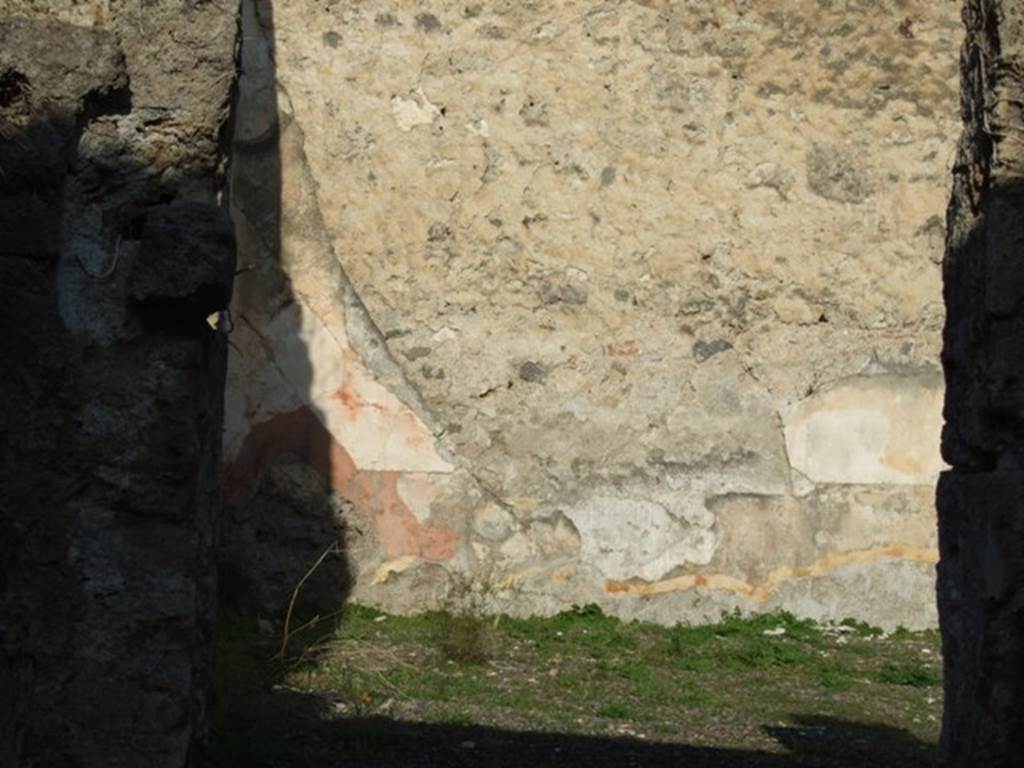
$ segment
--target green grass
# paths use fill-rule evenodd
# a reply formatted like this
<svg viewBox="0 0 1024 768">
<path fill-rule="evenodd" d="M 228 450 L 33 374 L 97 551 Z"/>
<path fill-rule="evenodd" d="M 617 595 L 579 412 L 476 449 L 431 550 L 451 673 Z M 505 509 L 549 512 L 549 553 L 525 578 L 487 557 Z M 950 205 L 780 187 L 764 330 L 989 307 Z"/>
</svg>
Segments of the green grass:
<svg viewBox="0 0 1024 768">
<path fill-rule="evenodd" d="M 344 739 L 370 757 L 391 744 L 379 729 L 391 719 L 466 728 L 482 725 L 508 729 L 601 735 L 626 727 L 671 740 L 720 740 L 741 745 L 768 724 L 797 723 L 817 717 L 901 730 L 925 745 L 935 741 L 941 705 L 938 632 L 897 632 L 889 635 L 861 623 L 845 622 L 841 629 L 827 629 L 785 613 L 745 618 L 733 613 L 710 625 L 666 627 L 611 618 L 592 605 L 576 608 L 547 619 L 485 618 L 436 612 L 401 618 L 353 605 L 340 620 L 312 628 L 293 642 L 294 657 L 275 661 L 276 641 L 259 635 L 247 621 L 229 617 L 219 634 L 219 708 L 214 742 L 216 754 L 233 756 L 222 765 L 286 766 L 316 763 L 325 747 L 321 738 L 301 738 L 331 713 L 332 723 L 352 723 Z"/>
<path fill-rule="evenodd" d="M 595 714 L 599 717 L 617 719 L 629 719 L 633 718 L 633 711 L 628 703 L 621 701 L 611 701 L 604 704 L 597 709 Z"/>
<path fill-rule="evenodd" d="M 834 691 L 846 691 L 856 686 L 857 679 L 850 668 L 830 663 L 819 663 L 813 675 L 814 679 L 822 689 Z"/>
<path fill-rule="evenodd" d="M 786 612 L 745 619 L 737 615 L 726 616 L 717 624 L 698 626 L 679 625 L 668 630 L 668 651 L 680 669 L 696 672 L 707 672 L 713 669 L 744 667 L 753 669 L 784 667 L 806 663 L 810 660 L 810 651 L 823 643 L 823 636 L 811 622 L 799 620 Z"/>
<path fill-rule="evenodd" d="M 920 688 L 934 687 L 940 684 L 941 678 L 937 670 L 916 659 L 887 661 L 879 668 L 877 678 L 879 682 L 887 684 Z"/>
</svg>

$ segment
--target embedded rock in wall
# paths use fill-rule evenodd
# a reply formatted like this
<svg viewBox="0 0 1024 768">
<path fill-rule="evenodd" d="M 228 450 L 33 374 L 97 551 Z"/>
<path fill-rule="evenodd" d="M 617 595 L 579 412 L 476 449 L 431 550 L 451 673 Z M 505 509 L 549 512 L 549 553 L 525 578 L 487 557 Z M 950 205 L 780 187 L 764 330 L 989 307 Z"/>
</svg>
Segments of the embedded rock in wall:
<svg viewBox="0 0 1024 768">
<path fill-rule="evenodd" d="M 148 766 L 174 768 L 199 764 L 208 717 L 214 595 L 214 523 L 220 500 L 220 458 L 226 335 L 211 326 L 230 300 L 235 254 L 232 226 L 219 201 L 224 157 L 220 133 L 229 113 L 237 32 L 237 15 L 229 5 L 158 0 L 36 3 L 0 1 L 0 261 L 2 340 L 0 344 L 0 435 L 0 766 Z"/>
<path fill-rule="evenodd" d="M 269 578 L 289 585 L 261 602 L 271 610 L 328 547 L 344 549 L 346 586 L 357 599 L 401 611 L 443 602 L 452 585 L 477 582 L 494 610 L 540 614 L 594 601 L 613 613 L 671 622 L 717 617 L 721 610 L 786 608 L 821 618 L 852 616 L 888 626 L 932 625 L 935 536 L 931 489 L 938 471 L 941 383 L 937 362 L 943 312 L 940 285 L 947 166 L 956 134 L 955 48 L 963 35 L 952 2 L 791 3 L 783 13 L 750 3 L 610 2 L 428 4 L 381 0 L 356 4 L 264 1 L 249 5 L 246 62 L 235 143 L 235 208 L 242 273 L 235 297 L 225 454 L 233 547 L 223 566 L 255 595 Z M 279 490 L 312 467 L 303 487 L 323 498 L 309 524 L 299 524 Z M 298 565 L 244 544 L 246 537 L 295 542 Z"/>
<path fill-rule="evenodd" d="M 942 474 L 938 490 L 940 552 L 938 596 L 943 639 L 945 702 L 939 764 L 950 767 L 1019 765 L 1024 748 L 1024 633 L 1020 606 L 1024 593 L 1024 409 L 1022 358 L 1024 283 L 1021 261 L 1024 253 L 1024 3 L 1019 0 L 967 0 L 964 15 L 968 34 L 961 56 L 963 132 L 955 165 L 943 286 L 948 310 L 943 355 L 947 389 L 942 449 L 951 469 Z"/>
</svg>

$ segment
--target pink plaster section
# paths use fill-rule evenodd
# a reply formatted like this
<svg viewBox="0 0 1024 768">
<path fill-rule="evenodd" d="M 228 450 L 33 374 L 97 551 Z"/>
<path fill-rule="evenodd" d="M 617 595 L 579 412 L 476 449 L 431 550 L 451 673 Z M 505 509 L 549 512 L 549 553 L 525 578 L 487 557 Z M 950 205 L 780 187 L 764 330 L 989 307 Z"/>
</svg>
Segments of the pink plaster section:
<svg viewBox="0 0 1024 768">
<path fill-rule="evenodd" d="M 356 465 L 362 469 L 382 471 L 451 473 L 454 468 L 438 454 L 432 435 L 416 414 L 371 376 L 366 369 L 351 358 L 351 352 L 337 357 L 343 362 L 339 367 L 341 387 L 336 386 L 314 397 L 311 403 L 321 421 L 342 445 L 346 446 Z M 330 360 L 318 358 L 316 362 L 325 369 L 331 368 Z"/>
<path fill-rule="evenodd" d="M 340 402 L 349 416 L 353 419 L 358 418 L 360 411 L 366 408 L 371 408 L 380 411 L 384 411 L 384 407 L 382 404 L 366 400 L 346 385 L 335 391 L 330 397 Z"/>
<path fill-rule="evenodd" d="M 412 555 L 431 561 L 443 561 L 451 558 L 456 551 L 459 536 L 455 530 L 420 521 L 399 493 L 398 484 L 403 474 L 392 470 L 367 470 L 357 468 L 350 454 L 332 435 L 309 406 L 303 406 L 293 411 L 276 415 L 252 428 L 243 441 L 237 455 L 225 468 L 225 501 L 232 505 L 242 504 L 255 490 L 264 472 L 279 455 L 288 454 L 298 457 L 322 475 L 334 492 L 350 501 L 365 518 L 372 520 L 385 555 L 389 559 Z M 334 395 L 346 407 L 357 411 L 375 404 L 363 402 L 343 388 Z"/>
<path fill-rule="evenodd" d="M 432 441 L 424 431 L 422 424 L 415 414 L 405 409 L 394 412 L 393 407 L 389 408 L 390 404 L 367 399 L 351 383 L 347 383 L 329 395 L 329 399 L 339 404 L 346 419 L 354 423 L 367 418 L 369 411 L 385 415 L 391 422 L 392 431 L 398 433 L 404 446 L 414 451 L 429 454 L 428 458 L 418 461 L 428 465 L 435 454 Z M 447 471 L 451 468 L 445 465 L 443 470 Z"/>
</svg>

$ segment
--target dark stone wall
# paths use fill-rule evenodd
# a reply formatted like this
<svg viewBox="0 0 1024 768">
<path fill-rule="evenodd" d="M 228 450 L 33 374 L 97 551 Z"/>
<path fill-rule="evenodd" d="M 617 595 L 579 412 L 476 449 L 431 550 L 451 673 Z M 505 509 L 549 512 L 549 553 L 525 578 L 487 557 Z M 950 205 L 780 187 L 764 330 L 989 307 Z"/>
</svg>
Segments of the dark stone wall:
<svg viewBox="0 0 1024 768">
<path fill-rule="evenodd" d="M 938 492 L 940 551 L 938 594 L 945 660 L 945 708 L 941 746 L 942 766 L 1017 766 L 1024 756 L 1024 0 L 966 0 L 964 13 L 967 35 L 961 57 L 963 132 L 955 165 L 944 274 L 947 314 L 943 359 L 947 382 L 943 454 L 952 468 L 941 477 Z"/>
<path fill-rule="evenodd" d="M 109 0 L 93 26 L 77 26 L 59 18 L 61 3 L 6 2 L 22 15 L 0 17 L 0 499 L 0 766 L 137 766 L 177 768 L 200 764 L 208 714 L 215 588 L 215 521 L 220 502 L 220 451 L 226 347 L 221 311 L 228 306 L 235 263 L 234 238 L 222 198 L 238 35 L 236 4 L 203 0 Z"/>
</svg>

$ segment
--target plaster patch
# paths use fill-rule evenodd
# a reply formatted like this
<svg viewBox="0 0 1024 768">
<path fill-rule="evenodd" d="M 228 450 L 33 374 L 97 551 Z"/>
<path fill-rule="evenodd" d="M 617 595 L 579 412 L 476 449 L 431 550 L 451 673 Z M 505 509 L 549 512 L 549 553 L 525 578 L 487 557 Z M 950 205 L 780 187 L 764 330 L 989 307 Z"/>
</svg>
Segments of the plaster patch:
<svg viewBox="0 0 1024 768">
<path fill-rule="evenodd" d="M 360 366 L 350 368 L 342 385 L 325 396 L 316 398 L 313 402 L 326 426 L 339 442 L 349 448 L 358 466 L 363 469 L 383 471 L 450 473 L 454 468 L 438 454 L 432 434 L 417 416 Z"/>
<path fill-rule="evenodd" d="M 400 497 L 419 522 L 426 522 L 430 517 L 432 504 L 440 495 L 444 488 L 429 475 L 415 474 L 404 474 L 399 476 L 397 483 L 397 489 Z"/>
<path fill-rule="evenodd" d="M 604 496 L 595 496 L 564 513 L 576 527 L 581 540 L 581 555 L 584 561 L 593 565 L 609 579 L 627 579 L 635 577 L 647 580 L 657 580 L 674 568 L 687 563 L 707 564 L 713 555 L 717 539 L 710 528 L 688 525 L 670 514 L 662 505 L 647 501 Z"/>
<path fill-rule="evenodd" d="M 941 378 L 935 375 L 911 377 L 879 376 L 851 378 L 828 390 L 814 395 L 783 414 L 788 453 L 793 468 L 811 480 L 818 483 L 895 484 L 932 485 L 943 466 L 939 450 L 943 393 Z"/>
<path fill-rule="evenodd" d="M 453 467 L 438 454 L 432 433 L 417 415 L 394 394 L 374 378 L 356 354 L 303 301 L 298 300 L 263 325 L 263 334 L 247 343 L 248 360 L 234 362 L 247 366 L 244 375 L 247 386 L 230 388 L 228 413 L 230 430 L 227 455 L 232 458 L 239 450 L 239 436 L 247 423 L 252 424 L 303 404 L 312 404 L 333 438 L 346 447 L 359 469 L 384 471 L 451 473 Z M 235 399 L 237 390 L 248 393 L 244 405 Z M 246 328 L 249 335 L 256 335 L 255 331 Z"/>
<path fill-rule="evenodd" d="M 273 355 L 273 363 L 286 378 L 294 391 L 306 400 L 314 399 L 334 389 L 337 382 L 346 379 L 346 360 L 345 349 L 339 343 L 335 335 L 303 301 L 294 301 L 265 324 L 263 331 L 265 341 Z"/>
</svg>

